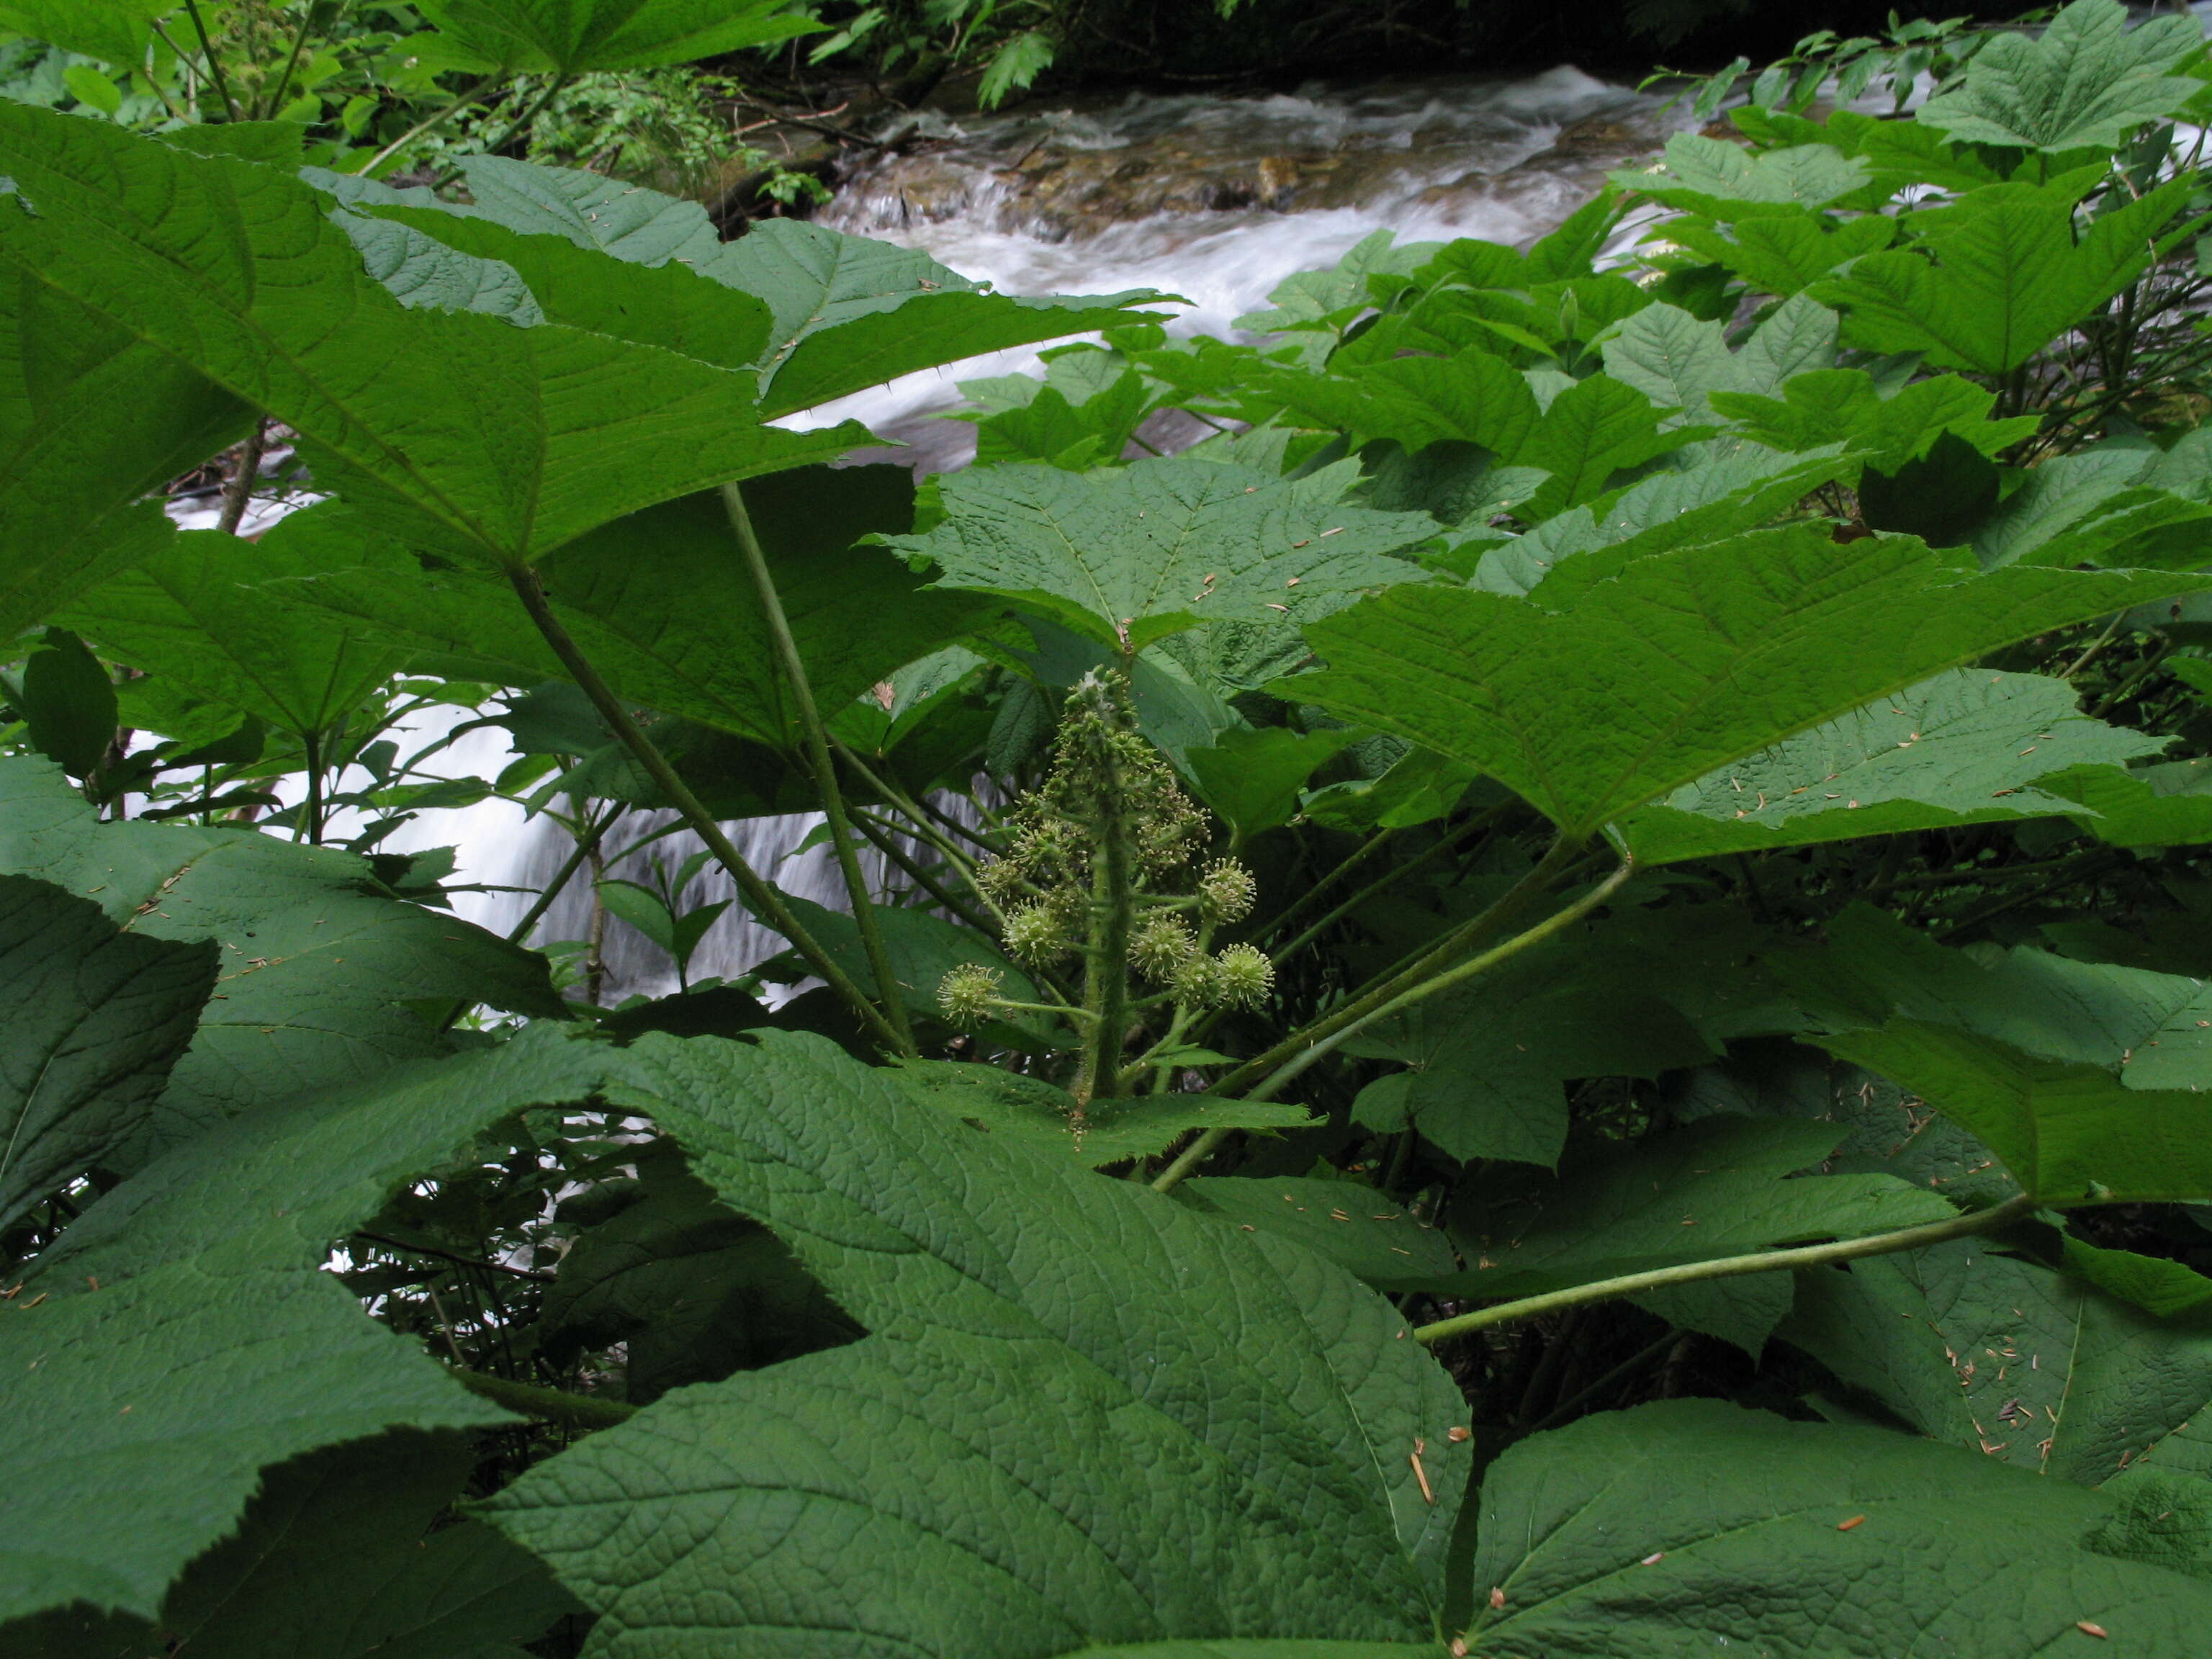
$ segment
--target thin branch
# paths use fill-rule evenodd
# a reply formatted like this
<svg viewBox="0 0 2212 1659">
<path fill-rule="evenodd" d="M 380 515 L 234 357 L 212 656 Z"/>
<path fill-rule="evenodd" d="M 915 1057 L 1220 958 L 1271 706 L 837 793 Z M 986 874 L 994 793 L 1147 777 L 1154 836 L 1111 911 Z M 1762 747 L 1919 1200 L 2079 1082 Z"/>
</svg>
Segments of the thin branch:
<svg viewBox="0 0 2212 1659">
<path fill-rule="evenodd" d="M 630 751 L 664 796 L 683 816 L 735 882 L 757 915 L 790 942 L 807 963 L 853 1010 L 877 1042 L 907 1053 L 899 1032 L 800 922 L 782 894 L 757 872 L 584 655 L 552 610 L 537 572 L 526 565 L 509 571 L 510 581 L 538 629 L 610 727 Z"/>
<path fill-rule="evenodd" d="M 224 483 L 219 519 L 215 528 L 222 534 L 236 534 L 250 504 L 264 455 L 269 422 L 266 416 L 257 419 L 251 433 L 241 444 L 239 460 L 233 476 Z"/>
<path fill-rule="evenodd" d="M 374 169 L 416 139 L 432 131 L 475 100 L 498 77 L 489 75 L 481 78 L 429 116 L 424 118 L 383 147 L 354 171 L 363 178 L 373 174 Z"/>
<path fill-rule="evenodd" d="M 911 1034 L 900 985 L 876 913 L 844 805 L 827 733 L 781 599 L 736 482 L 723 483 L 720 492 L 732 531 L 754 585 L 786 684 L 791 694 L 821 798 L 833 849 L 850 899 L 854 921 L 872 969 L 882 1008 L 896 1036 L 899 1052 L 911 1056 L 918 1052 Z"/>
<path fill-rule="evenodd" d="M 590 859 L 612 826 L 628 810 L 626 805 L 617 802 L 605 818 L 579 838 L 569 857 L 543 889 L 507 937 L 511 943 L 525 943 L 530 933 L 580 869 Z"/>
<path fill-rule="evenodd" d="M 428 1256 L 460 1266 L 468 1267 L 538 1282 L 552 1282 L 557 1275 L 550 1272 L 520 1267 L 478 1257 L 464 1255 L 437 1247 L 411 1243 L 362 1230 L 354 1236 L 406 1254 Z"/>
<path fill-rule="evenodd" d="M 185 9 L 201 46 L 203 55 L 210 76 L 223 101 L 228 119 L 234 122 L 242 119 L 240 107 L 231 93 L 219 57 L 215 49 L 195 0 L 185 0 Z"/>
<path fill-rule="evenodd" d="M 2033 1213 L 2045 1200 L 2025 1194 L 1988 1210 L 1916 1227 L 1845 1241 L 1751 1254 L 1645 1271 L 1501 1304 L 1414 1328 L 1414 1340 L 1429 1345 L 1540 1314 L 1675 1285 L 1760 1273 L 1815 1267 L 1929 1246 L 1995 1230 Z"/>
</svg>

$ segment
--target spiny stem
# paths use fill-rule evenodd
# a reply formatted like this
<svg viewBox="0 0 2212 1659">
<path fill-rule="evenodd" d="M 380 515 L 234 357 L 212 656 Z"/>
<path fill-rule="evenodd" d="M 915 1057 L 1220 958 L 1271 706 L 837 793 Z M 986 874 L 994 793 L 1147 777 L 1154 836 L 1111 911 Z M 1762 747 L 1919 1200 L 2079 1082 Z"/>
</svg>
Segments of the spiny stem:
<svg viewBox="0 0 2212 1659">
<path fill-rule="evenodd" d="M 1075 1097 L 1084 1104 L 1098 1097 L 1115 1097 L 1122 1092 L 1121 1060 L 1128 1024 L 1128 953 L 1133 905 L 1130 836 L 1119 769 L 1109 743 L 1102 744 L 1099 845 L 1093 859 L 1092 912 L 1085 1006 L 1097 1015 Z"/>
<path fill-rule="evenodd" d="M 615 1426 L 632 1418 L 640 1407 L 630 1404 L 507 1379 L 468 1370 L 456 1364 L 446 1367 L 457 1382 L 473 1393 L 527 1418 L 586 1431 Z"/>
<path fill-rule="evenodd" d="M 241 119 L 240 107 L 232 95 L 220 61 L 198 9 L 196 0 L 185 0 L 185 9 L 201 46 L 203 55 L 211 79 L 223 101 L 228 120 L 234 122 Z"/>
<path fill-rule="evenodd" d="M 875 911 L 837 780 L 826 729 L 813 696 L 800 653 L 737 483 L 724 483 L 720 492 L 735 538 L 751 578 L 799 720 L 823 808 L 832 846 L 850 898 L 854 919 L 874 977 L 880 1002 L 902 1054 L 916 1054 L 900 986 Z"/>
<path fill-rule="evenodd" d="M 264 453 L 269 422 L 265 416 L 257 418 L 251 434 L 242 443 L 235 472 L 224 486 L 220 514 L 216 529 L 223 534 L 235 534 L 250 504 Z"/>
<path fill-rule="evenodd" d="M 1562 836 L 1521 881 L 1480 915 L 1451 932 L 1401 970 L 1383 976 L 1335 1010 L 1244 1063 L 1214 1086 L 1214 1091 L 1227 1094 L 1239 1092 L 1322 1039 L 1356 1022 L 1449 964 L 1474 943 L 1515 923 L 1541 898 L 1552 882 L 1580 856 L 1581 846 Z"/>
<path fill-rule="evenodd" d="M 537 572 L 526 565 L 509 571 L 510 581 L 528 613 L 572 678 L 669 802 L 673 805 L 736 883 L 757 915 L 790 942 L 809 965 L 852 1009 L 876 1041 L 902 1052 L 913 1052 L 879 1010 L 801 924 L 781 893 L 756 872 L 584 655 L 552 610 Z"/>
<path fill-rule="evenodd" d="M 1604 902 L 1635 871 L 1633 857 L 1626 857 L 1613 874 L 1577 901 L 1500 945 L 1444 971 L 1414 979 L 1390 996 L 1371 994 L 1260 1058 L 1279 1060 L 1261 1081 L 1241 1097 L 1254 1101 L 1269 1100 L 1300 1074 L 1367 1026 L 1491 969 L 1554 935 Z M 1231 1131 L 1224 1127 L 1206 1130 L 1152 1182 L 1155 1190 L 1170 1191 L 1202 1162 Z M 1497 920 L 1517 894 L 1538 892 L 1553 857 L 1549 854 L 1514 890 L 1452 938 L 1456 941 L 1479 923 Z M 1227 1094 L 1258 1062 L 1248 1061 L 1213 1091 Z M 1387 993 L 1437 957 L 1433 951 L 1419 964 L 1378 988 Z"/>
<path fill-rule="evenodd" d="M 2044 1201 L 2025 1194 L 1991 1208 L 1948 1220 L 1850 1240 L 1735 1256 L 1646 1271 L 1497 1304 L 1415 1328 L 1413 1336 L 1428 1345 L 1552 1311 L 1674 1285 L 1754 1273 L 1819 1266 L 1925 1247 L 1995 1230 L 2032 1214 Z"/>
</svg>

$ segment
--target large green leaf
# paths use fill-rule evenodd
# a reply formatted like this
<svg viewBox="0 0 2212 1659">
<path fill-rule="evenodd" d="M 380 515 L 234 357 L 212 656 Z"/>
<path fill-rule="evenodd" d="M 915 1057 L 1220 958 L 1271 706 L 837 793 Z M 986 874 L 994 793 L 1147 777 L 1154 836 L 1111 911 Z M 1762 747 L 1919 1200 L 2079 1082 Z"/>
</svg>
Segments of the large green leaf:
<svg viewBox="0 0 2212 1659">
<path fill-rule="evenodd" d="M 2100 838 L 2120 846 L 2145 847 L 2192 845 L 2212 842 L 2212 764 L 2202 758 L 2154 764 L 2118 774 L 2100 769 L 2046 781 L 2048 788 L 2091 810 L 2085 825 Z"/>
<path fill-rule="evenodd" d="M 1189 1179 L 1174 1189 L 1180 1200 L 1245 1228 L 1271 1232 L 1297 1243 L 1371 1283 L 1384 1285 L 1452 1273 L 1458 1265 L 1444 1233 L 1384 1194 L 1356 1180 L 1321 1177 L 1258 1178 L 1221 1176 Z"/>
<path fill-rule="evenodd" d="M 2131 29 L 2129 11 L 2117 0 L 2074 0 L 2039 34 L 2000 32 L 1972 56 L 1960 76 L 1917 112 L 1918 121 L 1945 132 L 1955 142 L 2059 151 L 2090 146 L 2118 149 L 2131 129 L 2173 113 L 2202 88 L 2197 79 L 2163 73 L 2203 44 L 2203 25 L 2192 15 L 2146 18 Z"/>
<path fill-rule="evenodd" d="M 632 1402 L 647 1403 L 675 1388 L 787 1359 L 861 1335 L 770 1232 L 722 1207 L 705 1184 L 684 1170 L 673 1145 L 662 1144 L 639 1156 L 637 1190 L 617 1212 L 582 1231 L 566 1252 L 540 1308 L 539 1347 L 557 1363 L 580 1352 L 623 1346 L 623 1391 Z"/>
<path fill-rule="evenodd" d="M 1421 578 L 1419 566 L 1389 556 L 1431 535 L 1437 526 L 1425 513 L 1381 513 L 1342 503 L 1358 469 L 1349 462 L 1295 481 L 1225 463 L 1159 459 L 1085 476 L 1040 465 L 1002 466 L 951 474 L 940 482 L 945 520 L 925 534 L 892 538 L 892 546 L 938 565 L 939 586 L 979 589 L 1022 599 L 1097 642 L 1136 649 L 1176 632 L 1219 620 L 1267 622 L 1273 614 L 1307 614 L 1352 590 Z"/>
<path fill-rule="evenodd" d="M 766 45 L 824 27 L 804 12 L 793 13 L 781 0 L 422 0 L 422 9 L 441 30 L 443 52 L 461 67 L 566 77 L 594 71 L 632 70 L 693 62 Z"/>
<path fill-rule="evenodd" d="M 1516 1443 L 1496 1462 L 1485 1481 L 1472 1574 L 1479 1607 L 1470 1650 L 1509 1659 L 1659 1656 L 1737 1650 L 1780 1659 L 1893 1659 L 1898 1654 L 1954 1652 L 1982 1659 L 2027 1659 L 2094 1644 L 2080 1626 L 2094 1624 L 2121 1650 L 2174 1656 L 2192 1650 L 2212 1610 L 2212 1587 L 2191 1576 L 2097 1553 L 2084 1535 L 2116 1514 L 2113 1499 L 1958 1450 L 1880 1430 L 1792 1422 L 1715 1401 L 1683 1400 L 1602 1415 Z"/>
<path fill-rule="evenodd" d="M 319 733 L 354 712 L 373 690 L 404 665 L 406 653 L 383 644 L 351 638 L 328 617 L 273 605 L 251 585 L 271 574 L 269 556 L 252 542 L 211 531 L 185 533 L 131 571 L 109 579 L 62 614 L 66 624 L 100 645 L 106 655 L 149 671 L 210 702 L 256 715 L 273 727 L 297 733 Z"/>
<path fill-rule="evenodd" d="M 1565 561 L 1526 599 L 1430 586 L 1401 586 L 1307 628 L 1328 667 L 1275 684 L 1279 693 L 1422 744 L 1487 770 L 1577 836 L 1723 765 L 2022 636 L 2122 608 L 2136 594 L 2175 584 L 2172 575 L 2012 568 L 1984 574 L 1909 538 L 1877 537 L 1838 545 L 1823 526 L 1799 525 L 1638 559 L 1610 580 L 1574 580 L 1589 560 Z"/>
<path fill-rule="evenodd" d="M 9 1011 L 0 1054 L 0 1227 L 10 1224 L 29 1207 L 134 1135 L 143 1123 L 188 1042 L 217 970 L 214 946 L 155 939 L 122 932 L 96 905 L 41 881 L 0 875 L 0 1005 Z"/>
<path fill-rule="evenodd" d="M 556 319 L 726 362 L 749 349 L 770 416 L 790 413 L 908 373 L 1000 349 L 1156 318 L 1127 307 L 1160 298 L 1146 289 L 1097 296 L 1014 297 L 995 295 L 916 251 L 796 220 L 770 219 L 726 243 L 700 204 L 587 172 L 550 168 L 488 155 L 465 163 L 473 205 L 458 209 L 325 176 L 327 186 L 370 204 L 406 198 L 404 208 L 372 207 L 457 247 L 513 264 Z M 554 237 L 631 266 L 679 266 L 707 280 L 707 292 L 696 292 L 678 271 L 630 283 L 538 245 Z M 768 310 L 766 345 L 749 343 L 759 307 Z"/>
<path fill-rule="evenodd" d="M 1859 907 L 1833 922 L 1824 950 L 1778 962 L 1826 1030 L 1805 1040 L 1893 1079 L 1963 1123 L 1988 1144 L 2027 1191 L 2059 1204 L 2110 1200 L 2212 1198 L 2212 1158 L 2203 1131 L 2212 1121 L 2212 1046 L 2196 1021 L 2212 1016 L 2212 997 L 2197 980 L 2021 950 L 1987 957 L 1944 950 L 1883 914 Z"/>
<path fill-rule="evenodd" d="M 1863 1390 L 1924 1433 L 2029 1469 L 2095 1486 L 2154 1449 L 2159 1439 L 2212 1402 L 2212 1335 L 2186 1322 L 2166 1322 L 2087 1284 L 2034 1264 L 1991 1254 L 1978 1240 L 1801 1274 L 1795 1313 L 1777 1334 L 1817 1357 L 1845 1382 Z"/>
<path fill-rule="evenodd" d="M 20 758 L 0 762 L 0 872 L 33 876 L 94 901 L 127 933 L 161 940 L 215 941 L 220 949 L 218 983 L 190 1048 L 178 1062 L 133 1156 L 280 1095 L 361 1075 L 398 1060 L 448 1052 L 439 1023 L 455 1000 L 557 1017 L 562 1011 L 541 958 L 452 915 L 399 901 L 374 888 L 366 860 L 336 850 L 295 846 L 251 830 L 97 822 L 97 814 L 50 764 Z M 405 1005 L 411 997 L 442 1001 L 428 1017 Z"/>
<path fill-rule="evenodd" d="M 1044 1154 L 984 1138 L 923 1107 L 818 1039 L 771 1033 L 758 1047 L 648 1038 L 626 1052 L 634 1076 L 618 1103 L 652 1113 L 726 1202 L 769 1225 L 872 1334 L 852 1346 L 673 1395 L 528 1473 L 489 1506 L 494 1523 L 544 1558 L 600 1615 L 590 1650 L 604 1656 L 769 1649 L 784 1655 L 956 1655 L 1015 1659 L 1152 1642 L 1283 1637 L 1418 1644 L 1430 1638 L 1467 1449 L 1446 1436 L 1463 1408 L 1456 1390 L 1386 1304 L 1317 1256 Z"/>
<path fill-rule="evenodd" d="M 370 274 L 324 194 L 295 175 L 228 157 L 198 157 L 112 126 L 10 103 L 0 107 L 0 163 L 37 211 L 0 214 L 0 258 L 23 278 L 99 309 L 128 336 L 148 342 L 295 428 L 322 482 L 398 535 L 469 558 L 506 566 L 527 562 L 624 513 L 728 480 L 828 458 L 860 438 L 854 426 L 801 434 L 763 426 L 752 379 L 666 351 L 553 324 L 528 327 L 474 313 L 406 308 Z"/>
<path fill-rule="evenodd" d="M 17 270 L 0 274 L 0 638 L 11 638 L 95 582 L 161 548 L 173 532 L 158 504 L 144 500 L 147 494 L 243 434 L 249 416 L 240 401 L 123 329 Z"/>
<path fill-rule="evenodd" d="M 29 1627 L 51 1638 L 47 1649 L 26 1644 L 23 1659 L 140 1659 L 179 1640 L 202 1659 L 519 1659 L 520 1648 L 575 1606 L 537 1562 L 482 1522 L 435 1525 L 464 1489 L 477 1458 L 467 1436 L 401 1431 L 314 1451 L 270 1468 L 235 1532 L 193 1563 L 165 1598 L 157 1624 L 121 1614 L 99 1619 L 80 1606 Z M 27 1643 L 30 1632 L 20 1626 L 0 1635 Z"/>
<path fill-rule="evenodd" d="M 453 1163 L 483 1130 L 531 1105 L 583 1101 L 602 1081 L 606 1050 L 549 1023 L 487 1050 L 392 1067 L 365 1081 L 270 1101 L 180 1144 L 100 1197 L 34 1262 L 34 1277 L 49 1284 L 75 1285 L 91 1277 L 110 1286 L 173 1261 L 221 1253 L 249 1235 L 267 1243 L 276 1221 L 289 1238 L 289 1260 L 319 1264 L 329 1245 L 372 1218 L 410 1177 Z"/>
<path fill-rule="evenodd" d="M 709 491 L 644 510 L 592 532 L 542 561 L 539 574 L 556 611 L 601 675 L 626 699 L 771 744 L 787 742 L 795 719 L 754 586 L 744 568 L 720 495 Z M 983 620 L 988 606 L 970 595 L 919 592 L 922 581 L 881 550 L 853 548 L 860 536 L 907 528 L 912 516 L 912 476 L 895 466 L 832 471 L 811 466 L 750 482 L 744 497 L 818 701 L 831 710 Z M 327 504 L 290 516 L 261 542 L 262 601 L 273 600 L 391 646 L 465 657 L 521 686 L 566 677 L 507 584 L 470 571 L 433 570 L 371 532 L 343 507 Z"/>
<path fill-rule="evenodd" d="M 2084 716 L 2070 684 L 2045 677 L 1960 668 L 1894 694 L 1704 777 L 1623 820 L 1621 831 L 1641 860 L 1653 864 L 1757 849 L 2067 811 L 2075 801 L 2034 787 L 2035 781 L 2075 766 L 2111 771 L 2164 747 L 2166 741 Z"/>
<path fill-rule="evenodd" d="M 1844 277 L 1817 284 L 1815 296 L 1845 313 L 1847 338 L 1880 352 L 1920 351 L 1934 364 L 1996 374 L 2014 371 L 2141 274 L 2153 258 L 2153 237 L 2185 204 L 2191 183 L 2181 179 L 2161 185 L 2094 221 L 2076 240 L 2073 218 L 2078 190 L 2069 185 L 2009 184 L 1984 187 L 1950 206 L 1918 211 L 1913 217 L 1918 237 L 1915 247 L 1868 254 Z"/>
<path fill-rule="evenodd" d="M 372 1323 L 336 1277 L 286 1260 L 296 1237 L 279 1224 L 216 1250 L 166 1264 L 121 1285 L 0 1303 L 0 1373 L 9 1376 L 12 1431 L 0 1447 L 0 1480 L 9 1492 L 10 1526 L 0 1554 L 0 1621 L 77 1602 L 152 1618 L 179 1569 L 234 1528 L 264 1466 L 313 1449 L 397 1428 L 463 1428 L 507 1421 L 507 1414 L 459 1389 L 418 1347 Z"/>
</svg>

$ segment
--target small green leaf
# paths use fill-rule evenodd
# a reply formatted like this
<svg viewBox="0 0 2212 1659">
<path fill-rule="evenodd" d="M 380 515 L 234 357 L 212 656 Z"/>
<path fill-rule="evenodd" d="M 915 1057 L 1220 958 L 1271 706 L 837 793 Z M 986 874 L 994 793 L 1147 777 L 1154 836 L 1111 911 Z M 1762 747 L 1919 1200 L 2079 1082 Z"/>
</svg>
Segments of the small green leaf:
<svg viewBox="0 0 2212 1659">
<path fill-rule="evenodd" d="M 1353 741 L 1358 734 L 1340 729 L 1301 732 L 1281 727 L 1236 730 L 1224 733 L 1218 744 L 1186 750 L 1183 759 L 1202 800 L 1242 841 L 1289 821 L 1297 808 L 1299 792 L 1315 772 Z"/>
<path fill-rule="evenodd" d="M 31 745 L 76 778 L 88 777 L 100 765 L 116 738 L 118 700 L 106 669 L 75 634 L 58 628 L 46 630 L 43 646 L 30 653 L 21 675 L 21 715 Z"/>
</svg>

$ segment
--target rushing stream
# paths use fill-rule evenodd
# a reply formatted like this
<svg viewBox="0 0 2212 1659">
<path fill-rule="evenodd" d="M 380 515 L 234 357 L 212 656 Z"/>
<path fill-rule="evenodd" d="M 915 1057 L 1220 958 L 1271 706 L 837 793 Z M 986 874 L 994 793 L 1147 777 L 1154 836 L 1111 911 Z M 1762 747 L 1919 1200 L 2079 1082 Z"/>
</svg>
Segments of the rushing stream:
<svg viewBox="0 0 2212 1659">
<path fill-rule="evenodd" d="M 1594 192 L 1607 171 L 1649 152 L 1677 121 L 1652 100 L 1564 66 L 1534 76 L 1394 81 L 1255 97 L 1144 94 L 986 118 L 909 117 L 880 130 L 886 148 L 854 169 L 820 218 L 836 228 L 922 248 L 952 269 L 1013 294 L 1098 293 L 1152 286 L 1188 300 L 1176 330 L 1224 336 L 1289 273 L 1330 264 L 1375 228 L 1412 240 L 1468 235 L 1517 243 L 1540 234 Z M 1014 352 L 902 380 L 817 411 L 820 421 L 854 417 L 909 447 L 893 454 L 928 471 L 959 465 L 973 449 L 972 428 L 933 417 L 959 402 L 956 380 L 1012 372 L 1035 362 L 1034 352 Z M 459 837 L 461 881 L 533 888 L 551 877 L 570 849 L 565 836 L 501 802 L 404 826 L 392 846 L 424 846 Z M 825 848 L 787 856 L 818 819 L 786 817 L 732 824 L 732 838 L 756 866 L 791 892 L 840 905 L 841 886 Z M 639 934 L 609 923 L 607 999 L 673 989 L 672 965 Z M 693 977 L 733 975 L 764 957 L 777 942 L 732 908 L 708 938 L 693 963 Z M 440 770 L 495 773 L 508 759 L 500 732 L 466 736 L 440 761 Z M 554 907 L 535 933 L 540 941 L 580 939 L 588 922 L 588 885 L 579 881 Z M 501 932 L 520 921 L 528 894 L 457 895 L 462 912 Z M 693 902 L 733 896 L 728 879 L 713 870 L 694 884 Z M 673 864 L 696 844 L 678 835 L 653 848 Z M 615 837 L 626 845 L 653 822 L 636 814 Z"/>
</svg>

